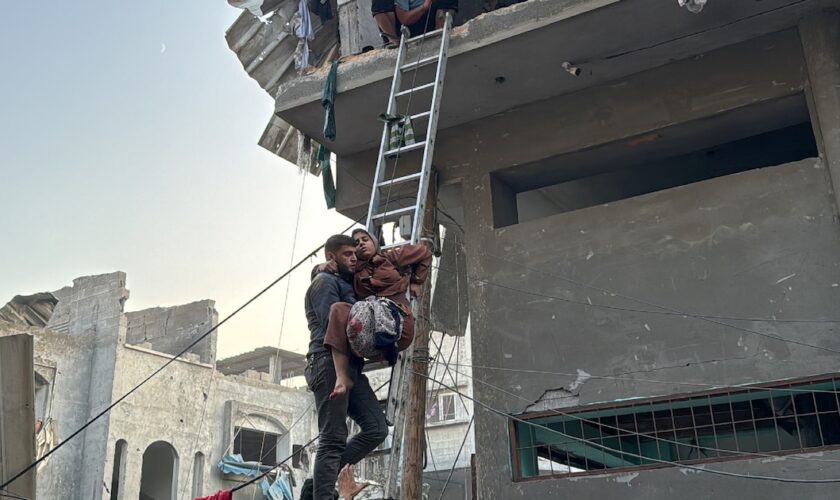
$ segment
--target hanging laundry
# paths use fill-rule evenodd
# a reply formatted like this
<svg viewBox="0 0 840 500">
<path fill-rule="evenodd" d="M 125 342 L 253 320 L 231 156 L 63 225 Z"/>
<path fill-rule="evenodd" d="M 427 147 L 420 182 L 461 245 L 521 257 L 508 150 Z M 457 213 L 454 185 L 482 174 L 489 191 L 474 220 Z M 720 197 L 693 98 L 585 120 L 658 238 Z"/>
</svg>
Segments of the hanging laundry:
<svg viewBox="0 0 840 500">
<path fill-rule="evenodd" d="M 223 490 L 216 493 L 210 496 L 202 497 L 198 497 L 194 500 L 232 500 L 232 490 Z"/>
<path fill-rule="evenodd" d="M 329 209 L 334 208 L 336 200 L 336 190 L 331 169 L 330 160 L 331 152 L 323 145 L 319 145 L 318 152 L 318 158 L 321 168 L 322 182 L 324 194 L 328 210 Z"/>
<path fill-rule="evenodd" d="M 308 0 L 299 0 L 299 4 L 297 16 L 298 20 L 295 30 L 295 35 L 300 39 L 295 54 L 295 65 L 298 70 L 303 69 L 309 66 L 309 42 L 314 40 L 314 31 L 312 27 L 310 14 L 306 4 Z"/>
<path fill-rule="evenodd" d="M 288 484 L 284 481 L 282 477 L 278 477 L 272 485 L 267 479 L 263 479 L 260 484 L 260 487 L 264 496 L 271 500 L 294 500 L 292 491 Z"/>
<path fill-rule="evenodd" d="M 36 452 L 38 457 L 43 457 L 56 446 L 57 441 L 55 425 L 55 421 L 51 418 L 48 418 L 46 423 L 36 432 Z M 37 466 L 36 472 L 41 472 L 43 468 L 47 465 L 48 458 L 41 461 Z"/>
<path fill-rule="evenodd" d="M 325 138 L 331 140 L 335 140 L 336 134 L 336 128 L 334 110 L 337 87 L 337 68 L 339 64 L 338 59 L 332 63 L 326 79 L 321 99 L 321 103 L 325 110 L 324 130 L 323 131 Z"/>
<path fill-rule="evenodd" d="M 271 466 L 261 464 L 257 462 L 246 462 L 243 458 L 241 454 L 232 454 L 230 455 L 225 455 L 219 463 L 218 466 L 221 471 L 226 474 L 236 474 L 251 477 L 255 477 L 264 472 L 271 470 Z"/>
<path fill-rule="evenodd" d="M 406 115 L 390 115 L 385 113 L 381 113 L 378 119 L 388 124 L 389 130 L 388 134 L 389 140 L 388 148 L 393 149 L 414 144 L 416 143 L 412 122 L 410 116 Z"/>
</svg>

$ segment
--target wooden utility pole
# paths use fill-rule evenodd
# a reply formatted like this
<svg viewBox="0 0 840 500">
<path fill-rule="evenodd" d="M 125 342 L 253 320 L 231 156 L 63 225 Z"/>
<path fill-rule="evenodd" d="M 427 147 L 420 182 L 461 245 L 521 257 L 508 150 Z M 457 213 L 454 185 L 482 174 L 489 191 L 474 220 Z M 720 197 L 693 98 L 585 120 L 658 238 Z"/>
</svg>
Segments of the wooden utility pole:
<svg viewBox="0 0 840 500">
<path fill-rule="evenodd" d="M 416 500 L 422 497 L 422 487 L 423 465 L 425 453 L 425 425 L 427 385 L 430 357 L 429 353 L 431 292 L 430 279 L 427 279 L 415 315 L 415 335 L 413 343 L 413 355 L 409 365 L 411 371 L 409 379 L 409 390 L 406 408 L 404 459 L 400 498 L 404 500 Z M 422 235 L 431 241 L 436 229 L 437 175 L 432 171 L 424 214 Z"/>
</svg>

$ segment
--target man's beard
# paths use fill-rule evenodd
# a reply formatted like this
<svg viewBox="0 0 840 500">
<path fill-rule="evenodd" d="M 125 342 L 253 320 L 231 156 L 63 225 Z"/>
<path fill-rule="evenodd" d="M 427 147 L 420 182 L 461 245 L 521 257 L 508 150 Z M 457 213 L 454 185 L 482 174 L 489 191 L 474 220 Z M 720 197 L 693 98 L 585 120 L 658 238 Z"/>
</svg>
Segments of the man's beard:
<svg viewBox="0 0 840 500">
<path fill-rule="evenodd" d="M 346 266 L 337 263 L 337 266 L 339 274 L 347 276 L 355 274 L 354 273 L 354 269 L 352 269 Z"/>
</svg>

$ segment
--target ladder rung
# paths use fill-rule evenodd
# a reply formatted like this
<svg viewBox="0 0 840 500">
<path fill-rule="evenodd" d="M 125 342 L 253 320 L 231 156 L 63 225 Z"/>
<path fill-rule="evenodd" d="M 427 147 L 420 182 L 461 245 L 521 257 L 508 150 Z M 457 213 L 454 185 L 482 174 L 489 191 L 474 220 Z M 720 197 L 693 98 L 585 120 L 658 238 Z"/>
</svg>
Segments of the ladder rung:
<svg viewBox="0 0 840 500">
<path fill-rule="evenodd" d="M 437 29 L 428 32 L 422 35 L 417 36 L 409 39 L 406 43 L 416 43 L 428 38 L 431 38 L 439 35 L 443 33 L 443 28 Z"/>
<path fill-rule="evenodd" d="M 403 65 L 401 69 L 403 71 L 407 71 L 421 67 L 425 66 L 431 63 L 439 60 L 438 56 L 433 56 L 425 58 Z"/>
<path fill-rule="evenodd" d="M 396 178 L 379 183 L 378 185 L 380 188 L 385 187 L 391 186 L 402 183 L 418 180 L 422 177 L 422 171 L 417 173 L 405 176 Z"/>
<path fill-rule="evenodd" d="M 405 245 L 410 244 L 410 241 L 409 241 L 404 240 L 399 242 L 387 245 L 382 247 L 381 250 L 387 250 L 395 248 L 401 246 Z"/>
<path fill-rule="evenodd" d="M 425 112 L 420 113 L 413 115 L 411 115 L 410 118 L 412 121 L 429 117 L 431 116 L 431 111 L 427 111 Z"/>
<path fill-rule="evenodd" d="M 414 212 L 416 208 L 413 206 L 403 208 L 394 210 L 383 213 L 376 214 L 371 218 L 375 220 L 380 219 L 388 219 L 395 218 L 402 215 Z"/>
<path fill-rule="evenodd" d="M 410 145 L 404 146 L 390 150 L 385 152 L 385 158 L 393 157 L 402 153 L 408 152 L 424 148 L 426 144 L 426 140 L 420 141 Z"/>
<path fill-rule="evenodd" d="M 394 97 L 399 97 L 430 88 L 433 88 L 437 82 L 431 82 L 426 84 L 399 92 Z"/>
</svg>

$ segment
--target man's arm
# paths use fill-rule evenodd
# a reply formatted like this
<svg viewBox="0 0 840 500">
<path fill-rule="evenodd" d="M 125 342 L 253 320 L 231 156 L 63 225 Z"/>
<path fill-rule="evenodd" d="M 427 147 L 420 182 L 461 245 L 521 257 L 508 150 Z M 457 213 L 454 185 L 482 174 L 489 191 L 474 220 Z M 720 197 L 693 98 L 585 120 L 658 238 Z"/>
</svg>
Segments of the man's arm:
<svg viewBox="0 0 840 500">
<path fill-rule="evenodd" d="M 417 8 L 406 11 L 398 6 L 395 6 L 395 14 L 400 23 L 404 25 L 409 26 L 421 20 L 425 14 L 429 11 L 432 1 L 430 0 L 424 0 L 423 4 Z"/>
<path fill-rule="evenodd" d="M 339 287 L 335 277 L 325 273 L 321 273 L 316 276 L 312 282 L 309 292 L 310 296 L 310 303 L 317 319 L 322 328 L 326 329 L 331 305 L 341 301 Z"/>
</svg>

